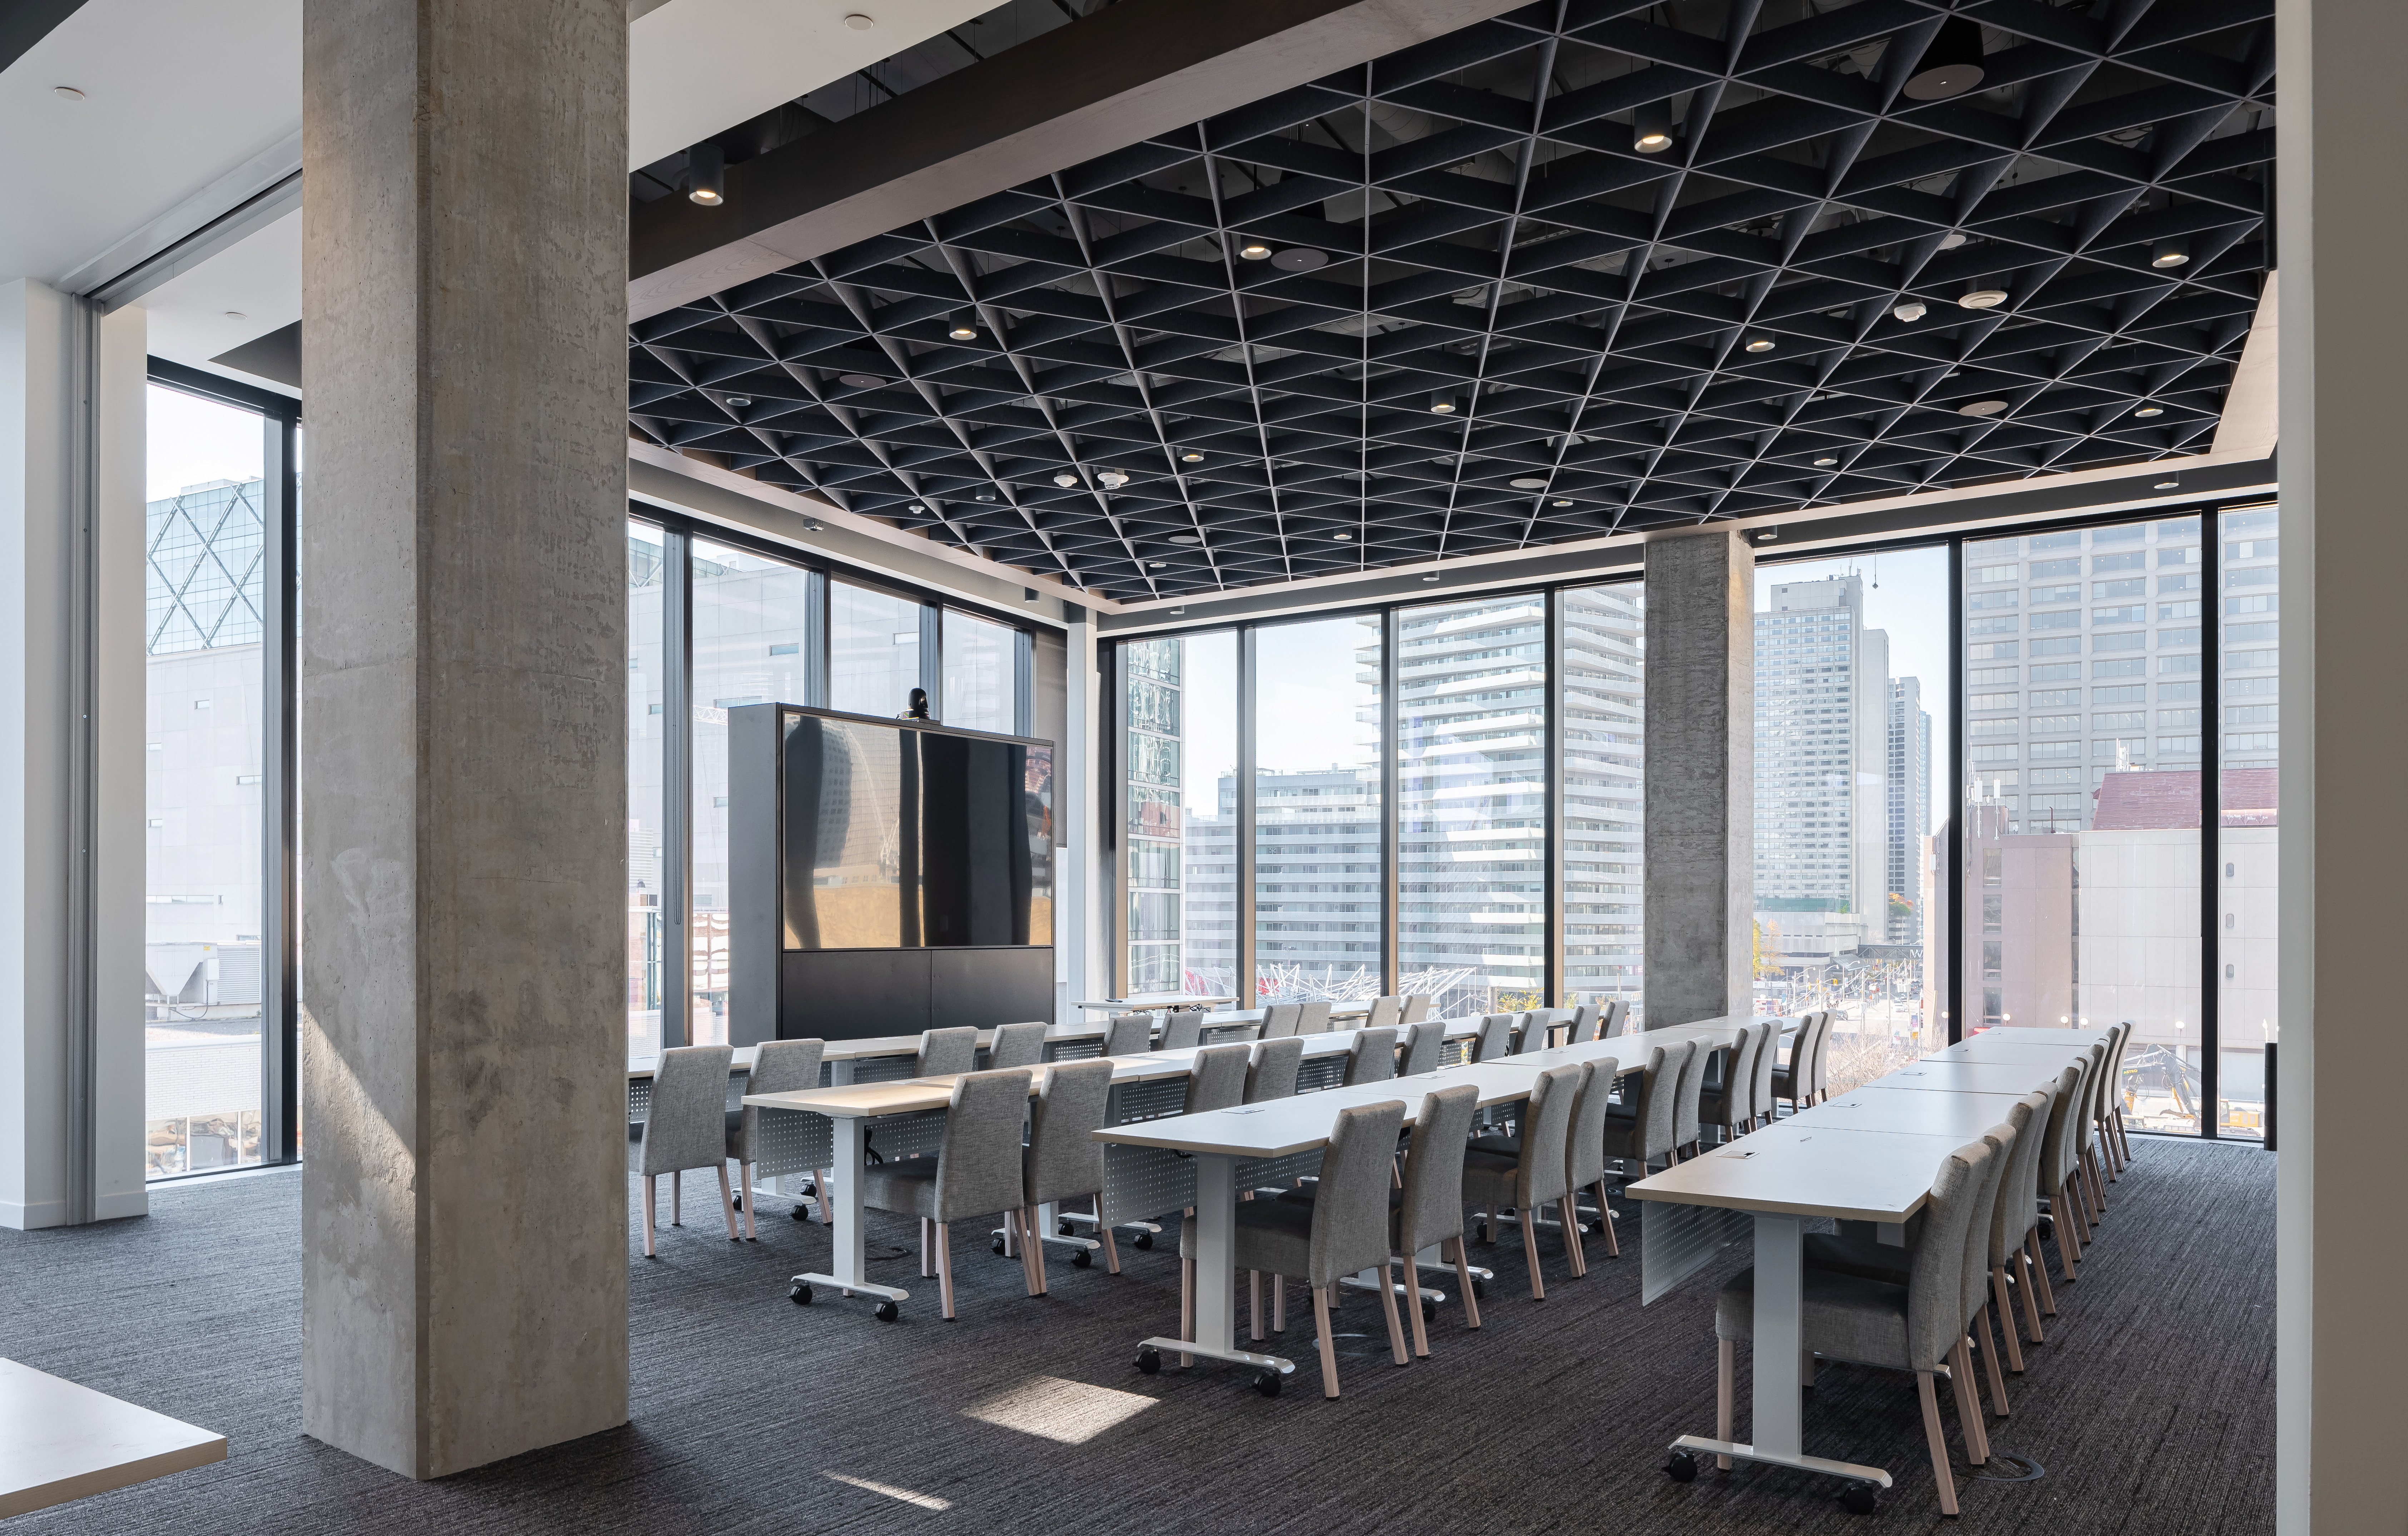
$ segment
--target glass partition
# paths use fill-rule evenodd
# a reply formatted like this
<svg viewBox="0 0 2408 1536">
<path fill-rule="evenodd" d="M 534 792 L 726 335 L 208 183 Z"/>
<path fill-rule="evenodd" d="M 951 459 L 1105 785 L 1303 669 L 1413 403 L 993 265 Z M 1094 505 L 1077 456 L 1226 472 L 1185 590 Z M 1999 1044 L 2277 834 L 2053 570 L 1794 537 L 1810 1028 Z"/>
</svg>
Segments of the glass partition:
<svg viewBox="0 0 2408 1536">
<path fill-rule="evenodd" d="M 651 1053 L 660 1048 L 666 928 L 663 898 L 666 875 L 663 810 L 663 744 L 666 734 L 663 637 L 666 558 L 665 535 L 659 528 L 631 521 L 628 525 L 628 864 L 627 998 L 628 1048 L 631 1055 Z"/>
<path fill-rule="evenodd" d="M 2217 1130 L 2221 1135 L 2262 1139 L 2266 1115 L 2265 1047 L 2279 1037 L 2276 977 L 2280 775 L 2279 731 L 2279 547 L 2277 509 L 2271 505 L 2226 512 L 2219 515 L 2221 673 L 2218 694 L 2221 773 L 2216 851 L 2218 970 Z M 2178 720 L 2170 731 L 2199 726 L 2195 706 L 2184 725 Z"/>
<path fill-rule="evenodd" d="M 1373 997 L 1383 991 L 1381 750 L 1381 640 L 1378 616 L 1349 617 L 1265 627 L 1256 632 L 1255 770 L 1255 995 L 1263 999 Z"/>
<path fill-rule="evenodd" d="M 834 580 L 830 584 L 829 706 L 834 709 L 892 718 L 906 714 L 911 690 L 922 686 L 922 604 L 891 593 Z"/>
<path fill-rule="evenodd" d="M 1135 992 L 1180 990 L 1242 995 L 1235 978 L 1235 801 L 1237 772 L 1237 635 L 1227 631 L 1139 641 L 1123 648 L 1125 752 L 1126 926 L 1128 988 Z"/>
<path fill-rule="evenodd" d="M 942 661 L 940 698 L 943 722 L 965 729 L 1013 734 L 1016 715 L 1017 631 L 948 608 L 942 613 L 940 641 Z"/>
<path fill-rule="evenodd" d="M 1565 590 L 1563 600 L 1563 905 L 1566 1003 L 1621 1000 L 1643 1027 L 1644 587 L 1639 582 Z"/>
</svg>

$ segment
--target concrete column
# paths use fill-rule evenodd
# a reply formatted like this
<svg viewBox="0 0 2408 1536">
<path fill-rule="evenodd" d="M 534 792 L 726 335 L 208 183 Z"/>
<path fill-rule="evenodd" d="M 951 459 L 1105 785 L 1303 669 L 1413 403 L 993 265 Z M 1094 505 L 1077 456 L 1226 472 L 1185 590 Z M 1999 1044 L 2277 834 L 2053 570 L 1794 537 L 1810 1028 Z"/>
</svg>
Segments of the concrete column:
<svg viewBox="0 0 2408 1536">
<path fill-rule="evenodd" d="M 138 307 L 101 318 L 88 304 L 35 280 L 0 284 L 0 608 L 9 633 L 0 651 L 0 1227 L 38 1228 L 144 1214 L 143 846 L 143 502 L 146 324 Z"/>
<path fill-rule="evenodd" d="M 1752 1008 L 1754 724 L 1753 555 L 1739 533 L 1713 532 L 1656 539 L 1645 554 L 1647 753 L 1644 801 L 1644 1023 L 1658 1027 L 1748 1011 Z"/>
<path fill-rule="evenodd" d="M 618 1425 L 628 1417 L 624 1168 L 625 602 L 624 252 L 627 38 L 624 0 L 501 7 L 463 0 L 311 0 L 303 16 L 308 444 L 303 642 L 304 1173 L 304 1429 L 312 1436 L 410 1477 L 435 1477 Z"/>
<path fill-rule="evenodd" d="M 2281 0 L 2278 8 L 2280 310 L 2279 370 L 2284 613 L 2281 740 L 2277 1269 L 2277 1530 L 2288 1536 L 2408 1529 L 2408 1487 L 2395 1463 L 2400 1425 L 2408 1421 L 2408 1320 L 2398 1302 L 2407 1256 L 2398 1195 L 2408 1177 L 2408 1144 L 2398 1134 L 2399 1088 L 2408 1077 L 2408 1033 L 2399 1027 L 2396 913 L 2408 850 L 2395 764 L 2408 748 L 2408 718 L 2389 704 L 2368 707 L 2367 679 L 2386 675 L 2399 647 L 2398 574 L 2408 567 L 2408 522 L 2400 512 L 2398 423 L 2406 391 L 2387 317 L 2396 305 L 2396 253 L 2408 240 L 2397 147 L 2408 134 L 2408 10 L 2394 0 Z M 2333 709 L 2325 711 L 2324 657 L 2332 659 Z"/>
</svg>

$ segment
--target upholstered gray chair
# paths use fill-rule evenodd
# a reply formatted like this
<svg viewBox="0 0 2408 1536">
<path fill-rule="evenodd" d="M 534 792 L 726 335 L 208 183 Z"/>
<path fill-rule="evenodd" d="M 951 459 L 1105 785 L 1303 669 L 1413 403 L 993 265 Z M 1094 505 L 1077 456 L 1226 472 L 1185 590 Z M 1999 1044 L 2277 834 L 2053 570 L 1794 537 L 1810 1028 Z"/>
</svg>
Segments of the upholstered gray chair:
<svg viewBox="0 0 2408 1536">
<path fill-rule="evenodd" d="M 745 1090 L 747 1096 L 818 1088 L 825 1043 L 820 1039 L 767 1041 L 758 1046 Z M 761 1110 L 751 1106 L 724 1111 L 724 1158 L 737 1163 L 745 1237 L 757 1238 L 752 1169 L 759 1159 Z M 825 1190 L 825 1171 L 817 1172 L 815 1188 Z"/>
<path fill-rule="evenodd" d="M 2124 1021 L 2117 1026 L 2107 1066 L 2107 1081 L 2103 1090 L 2105 1119 L 2102 1126 L 2114 1148 L 2118 1169 L 2130 1165 L 2130 1146 L 2126 1132 L 2123 1113 L 2123 1060 L 2136 1028 L 2131 1021 Z"/>
<path fill-rule="evenodd" d="M 1633 1031 L 1627 1001 L 1618 998 L 1608 1001 L 1607 1012 L 1600 1025 L 1600 1037 L 1610 1037 Z"/>
<path fill-rule="evenodd" d="M 1199 1044 L 1205 1013 L 1201 1008 L 1171 1010 L 1166 1014 L 1162 1034 L 1157 1049 L 1164 1051 L 1194 1048 Z"/>
<path fill-rule="evenodd" d="M 1993 1154 L 1986 1140 L 1976 1140 L 1942 1159 L 1910 1258 L 1908 1279 L 1903 1286 L 1810 1266 L 1803 1270 L 1802 1349 L 1832 1358 L 1914 1372 L 1942 1513 L 1957 1514 L 1954 1480 L 1937 1406 L 1935 1374 L 1963 1343 L 1962 1310 L 1967 1238 L 1980 1202 L 1981 1173 Z M 1752 1266 L 1725 1286 L 1716 1302 L 1718 1439 L 1733 1440 L 1737 1342 L 1753 1339 L 1754 1272 Z M 1978 1413 L 1965 1415 L 1959 1391 L 1960 1419 L 1971 1460 L 1978 1464 L 1986 1458 L 1972 1451 L 1983 1443 Z"/>
<path fill-rule="evenodd" d="M 1531 1011 L 1526 1015 L 1516 1048 L 1523 1053 L 1549 1048 L 1551 1035 L 1555 1030 L 1568 1026 L 1576 1017 L 1576 1010 L 1549 1008 Z"/>
<path fill-rule="evenodd" d="M 1398 1021 L 1400 1025 L 1407 1026 L 1426 1020 L 1429 1017 L 1435 1000 L 1431 995 L 1416 994 L 1404 996 L 1402 1012 Z"/>
<path fill-rule="evenodd" d="M 1679 1160 L 1674 1139 L 1676 1101 L 1682 1077 L 1697 1046 L 1695 1041 L 1676 1041 L 1649 1048 L 1642 1067 L 1641 1081 L 1625 1102 L 1609 1106 L 1603 1140 L 1606 1156 L 1638 1167 L 1628 1177 L 1644 1177 L 1650 1162 L 1662 1157 L 1669 1165 Z"/>
<path fill-rule="evenodd" d="M 1267 1040 L 1296 1035 L 1302 1009 L 1298 1003 L 1276 1003 L 1267 1006 L 1259 1038 Z"/>
<path fill-rule="evenodd" d="M 1810 1102 L 1822 1102 L 1829 1097 L 1828 1060 L 1834 1032 L 1834 1017 L 1830 1010 L 1819 1010 L 1818 1015 L 1818 1031 L 1813 1054 L 1810 1059 Z"/>
<path fill-rule="evenodd" d="M 864 1176 L 864 1202 L 868 1207 L 919 1216 L 922 1224 L 922 1274 L 929 1274 L 931 1239 L 945 1319 L 952 1320 L 955 1313 L 950 1260 L 949 1230 L 952 1222 L 998 1213 L 1011 1219 L 1023 1204 L 1022 1131 L 1027 1116 L 1032 1073 L 1026 1068 L 959 1074 L 953 1085 L 937 1158 L 896 1159 L 868 1168 Z"/>
<path fill-rule="evenodd" d="M 1301 1038 L 1285 1036 L 1259 1042 L 1249 1047 L 1251 1060 L 1246 1073 L 1243 1102 L 1247 1104 L 1294 1096 L 1304 1047 Z"/>
<path fill-rule="evenodd" d="M 1481 1029 L 1473 1043 L 1472 1060 L 1478 1063 L 1500 1060 L 1512 1053 L 1514 1029 L 1520 1017 L 1517 1013 L 1483 1015 Z"/>
<path fill-rule="evenodd" d="M 1399 1070 L 1400 1075 L 1416 1075 L 1438 1070 L 1441 1062 L 1445 1035 L 1443 1020 L 1422 1020 L 1405 1026 L 1403 1058 Z"/>
<path fill-rule="evenodd" d="M 1799 1030 L 1790 1037 L 1787 1060 L 1776 1066 L 1773 1087 L 1774 1096 L 1790 1100 L 1793 1112 L 1808 1106 L 1812 1089 L 1812 1062 L 1820 1031 L 1819 1015 L 1813 1011 L 1799 1016 Z"/>
<path fill-rule="evenodd" d="M 1300 1003 L 1296 1032 L 1301 1035 L 1327 1032 L 1331 1027 L 1331 1002 L 1326 999 L 1305 1001 Z"/>
<path fill-rule="evenodd" d="M 1609 1258 L 1620 1256 L 1605 1177 L 1604 1131 L 1620 1063 L 1613 1058 L 1606 1058 L 1584 1063 L 1584 1074 L 1574 1104 L 1566 1145 L 1566 1184 L 1575 1216 L 1579 1195 L 1584 1190 L 1593 1190 L 1598 1201 L 1598 1229 L 1606 1239 Z"/>
<path fill-rule="evenodd" d="M 1104 1125 L 1114 1066 L 1111 1061 L 1091 1059 L 1051 1065 L 1029 1110 L 1029 1131 L 1022 1160 L 1024 1186 L 1016 1235 L 1032 1297 L 1047 1294 L 1043 1247 L 1046 1238 L 1039 1227 L 1039 1208 L 1047 1203 L 1099 1196 L 1104 1181 L 1103 1147 L 1091 1134 Z M 1097 1223 L 1109 1273 L 1120 1273 L 1111 1230 Z M 1072 1261 L 1082 1269 L 1093 1261 L 1082 1238 Z"/>
<path fill-rule="evenodd" d="M 1713 1054 L 1713 1050 L 1701 1043 L 1692 1042 L 1693 1046 L 1677 1089 L 1674 1104 L 1674 1145 L 1694 1157 L 1701 1149 L 1702 1129 L 1699 1107 L 1707 1067 Z"/>
<path fill-rule="evenodd" d="M 2091 1071 L 2090 1060 L 2085 1056 L 2064 1069 L 2053 1103 L 2038 1182 L 2043 1208 L 2049 1217 L 2049 1230 L 2057 1243 L 2060 1268 L 2069 1284 L 2077 1280 L 2086 1228 L 2081 1210 L 2081 1171 L 2079 1165 L 2079 1143 Z"/>
<path fill-rule="evenodd" d="M 1598 1027 L 1603 1010 L 1598 1004 L 1581 1004 L 1574 1009 L 1568 1043 L 1573 1045 L 1585 1044 L 1598 1038 Z"/>
<path fill-rule="evenodd" d="M 1393 1026 L 1366 1027 L 1356 1032 L 1349 1046 L 1342 1082 L 1347 1087 L 1393 1079 L 1397 1074 L 1397 1029 Z"/>
<path fill-rule="evenodd" d="M 1364 1021 L 1364 1028 L 1396 1028 L 1400 1023 L 1404 1002 L 1402 996 L 1380 996 L 1371 1001 L 1369 1013 Z"/>
<path fill-rule="evenodd" d="M 1720 1083 L 1708 1085 L 1700 1091 L 1700 1123 L 1720 1128 L 1722 1141 L 1730 1141 L 1753 1127 L 1756 1110 L 1754 1097 L 1758 1052 L 1768 1048 L 1769 1022 L 1762 1026 L 1752 1024 L 1741 1028 L 1725 1064 Z"/>
<path fill-rule="evenodd" d="M 1463 1198 L 1482 1209 L 1484 1232 L 1492 1238 L 1508 1207 L 1515 1211 L 1522 1233 L 1533 1300 L 1544 1300 L 1544 1288 L 1536 1242 L 1537 1214 L 1541 1207 L 1555 1204 L 1564 1223 L 1565 1244 L 1575 1276 L 1585 1273 L 1576 1218 L 1568 1197 L 1567 1144 L 1575 1101 L 1587 1063 L 1575 1063 L 1543 1070 L 1533 1082 L 1530 1096 L 1518 1116 L 1519 1134 L 1511 1138 L 1481 1137 L 1465 1151 Z"/>
<path fill-rule="evenodd" d="M 1772 1124 L 1776 1117 L 1775 1076 L 1781 1062 L 1783 1019 L 1769 1017 L 1757 1020 L 1764 1035 L 1755 1061 L 1752 1093 L 1756 1127 Z"/>
<path fill-rule="evenodd" d="M 2008 1235 L 2015 1248 L 2015 1278 L 2020 1282 L 2026 1325 L 2035 1344 L 2045 1343 L 2042 1318 L 2057 1315 L 2040 1238 L 2041 1191 L 2050 1155 L 2050 1132 L 2055 1124 L 2056 1104 L 2067 1089 L 2074 1070 L 2070 1068 L 2057 1081 L 2027 1097 L 2039 1101 L 2023 1144 L 2024 1154 L 2020 1173 L 2010 1170 L 2013 1219 Z"/>
<path fill-rule="evenodd" d="M 953 1075 L 976 1071 L 977 1030 L 974 1026 L 927 1030 L 921 1034 L 913 1075 L 920 1077 Z"/>
<path fill-rule="evenodd" d="M 1143 1054 L 1152 1048 L 1154 1016 L 1149 1013 L 1133 1013 L 1113 1016 L 1109 1021 L 1100 1055 L 1114 1057 Z"/>
<path fill-rule="evenodd" d="M 2011 1112 L 2008 1121 L 2017 1131 L 1994 1210 L 1986 1259 L 1994 1305 L 2010 1370 L 2020 1374 L 2025 1368 L 2010 1294 L 2021 1292 L 2026 1319 L 2036 1345 L 2043 1341 L 2024 1245 L 2037 1227 L 2037 1172 L 2054 1095 L 2044 1089 L 2027 1094 Z"/>
<path fill-rule="evenodd" d="M 1325 1397 L 1340 1396 L 1330 1315 L 1331 1292 L 1342 1276 L 1377 1267 L 1395 1363 L 1402 1367 L 1410 1359 L 1396 1304 L 1388 1213 L 1394 1154 L 1406 1106 L 1400 1102 L 1385 1102 L 1340 1110 L 1323 1158 L 1321 1176 L 1312 1201 L 1260 1200 L 1236 1203 L 1233 1263 L 1237 1268 L 1303 1278 L 1314 1297 Z M 1180 1251 L 1189 1269 L 1195 1261 L 1195 1223 L 1182 1224 Z M 1192 1293 L 1183 1310 L 1182 1337 L 1193 1338 Z"/>
<path fill-rule="evenodd" d="M 2113 1042 L 2092 1045 L 2087 1053 L 2093 1066 L 2087 1082 L 2078 1141 L 2081 1166 L 2084 1172 L 2090 1226 L 2097 1227 L 2103 1218 L 2107 1205 L 2105 1187 L 2109 1172 L 2099 1129 L 2106 1112 L 2108 1068 L 2113 1053 Z"/>
<path fill-rule="evenodd" d="M 630 1127 L 628 1172 L 643 1179 L 643 1222 L 646 1258 L 656 1258 L 655 1236 L 657 1177 L 671 1176 L 672 1225 L 681 1225 L 681 1174 L 688 1169 L 711 1168 L 717 1173 L 729 1241 L 739 1241 L 727 1175 L 725 1107 L 734 1050 L 725 1045 L 673 1047 L 661 1052 L 653 1079 L 647 1120 Z"/>
<path fill-rule="evenodd" d="M 1470 1084 L 1463 1084 L 1425 1094 L 1406 1140 L 1413 1149 L 1406 1153 L 1399 1183 L 1390 1197 L 1390 1247 L 1404 1273 L 1409 1297 L 1418 1288 L 1416 1255 L 1434 1244 L 1455 1265 L 1468 1329 L 1481 1327 L 1464 1240 L 1462 1176 L 1467 1136 L 1477 1112 L 1478 1090 Z M 1417 1301 L 1408 1302 L 1415 1357 L 1428 1356 L 1426 1319 Z M 1310 1202 L 1315 1198 L 1309 1190 L 1283 1193 L 1282 1201 Z M 1262 1338 L 1258 1297 L 1254 1316 L 1254 1339 Z"/>
<path fill-rule="evenodd" d="M 1230 1107 L 1242 1103 L 1254 1045 L 1240 1042 L 1201 1048 L 1193 1056 L 1182 1113 L 1199 1114 Z"/>
<path fill-rule="evenodd" d="M 987 1054 L 986 1070 L 1006 1070 L 1021 1067 L 1034 1067 L 1043 1062 L 1048 1025 L 1041 1021 L 999 1025 L 995 1031 Z"/>
</svg>

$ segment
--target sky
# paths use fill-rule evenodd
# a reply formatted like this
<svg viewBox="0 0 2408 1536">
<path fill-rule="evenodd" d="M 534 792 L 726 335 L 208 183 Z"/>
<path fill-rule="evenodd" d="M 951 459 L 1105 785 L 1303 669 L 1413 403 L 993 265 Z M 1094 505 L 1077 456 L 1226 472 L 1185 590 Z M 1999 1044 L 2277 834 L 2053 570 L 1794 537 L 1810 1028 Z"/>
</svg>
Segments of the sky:
<svg viewBox="0 0 2408 1536">
<path fill-rule="evenodd" d="M 154 385 L 148 387 L 146 501 L 173 497 L 186 486 L 216 479 L 250 480 L 262 475 L 264 434 L 260 416 Z"/>
</svg>

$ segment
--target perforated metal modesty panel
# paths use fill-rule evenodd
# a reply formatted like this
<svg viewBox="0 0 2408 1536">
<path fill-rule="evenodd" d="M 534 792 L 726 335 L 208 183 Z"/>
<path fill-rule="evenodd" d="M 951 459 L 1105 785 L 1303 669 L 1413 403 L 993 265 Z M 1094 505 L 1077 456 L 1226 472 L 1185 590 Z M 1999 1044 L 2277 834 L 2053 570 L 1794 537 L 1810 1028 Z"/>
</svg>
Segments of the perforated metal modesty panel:
<svg viewBox="0 0 2408 1536">
<path fill-rule="evenodd" d="M 1714 1260 L 1729 1244 L 1752 1240 L 1754 1227 L 1751 1213 L 1742 1210 L 1647 1201 L 1635 1202 L 1641 1215 L 1639 1229 L 1642 1281 L 1642 1304 L 1652 1302 Z"/>
</svg>

